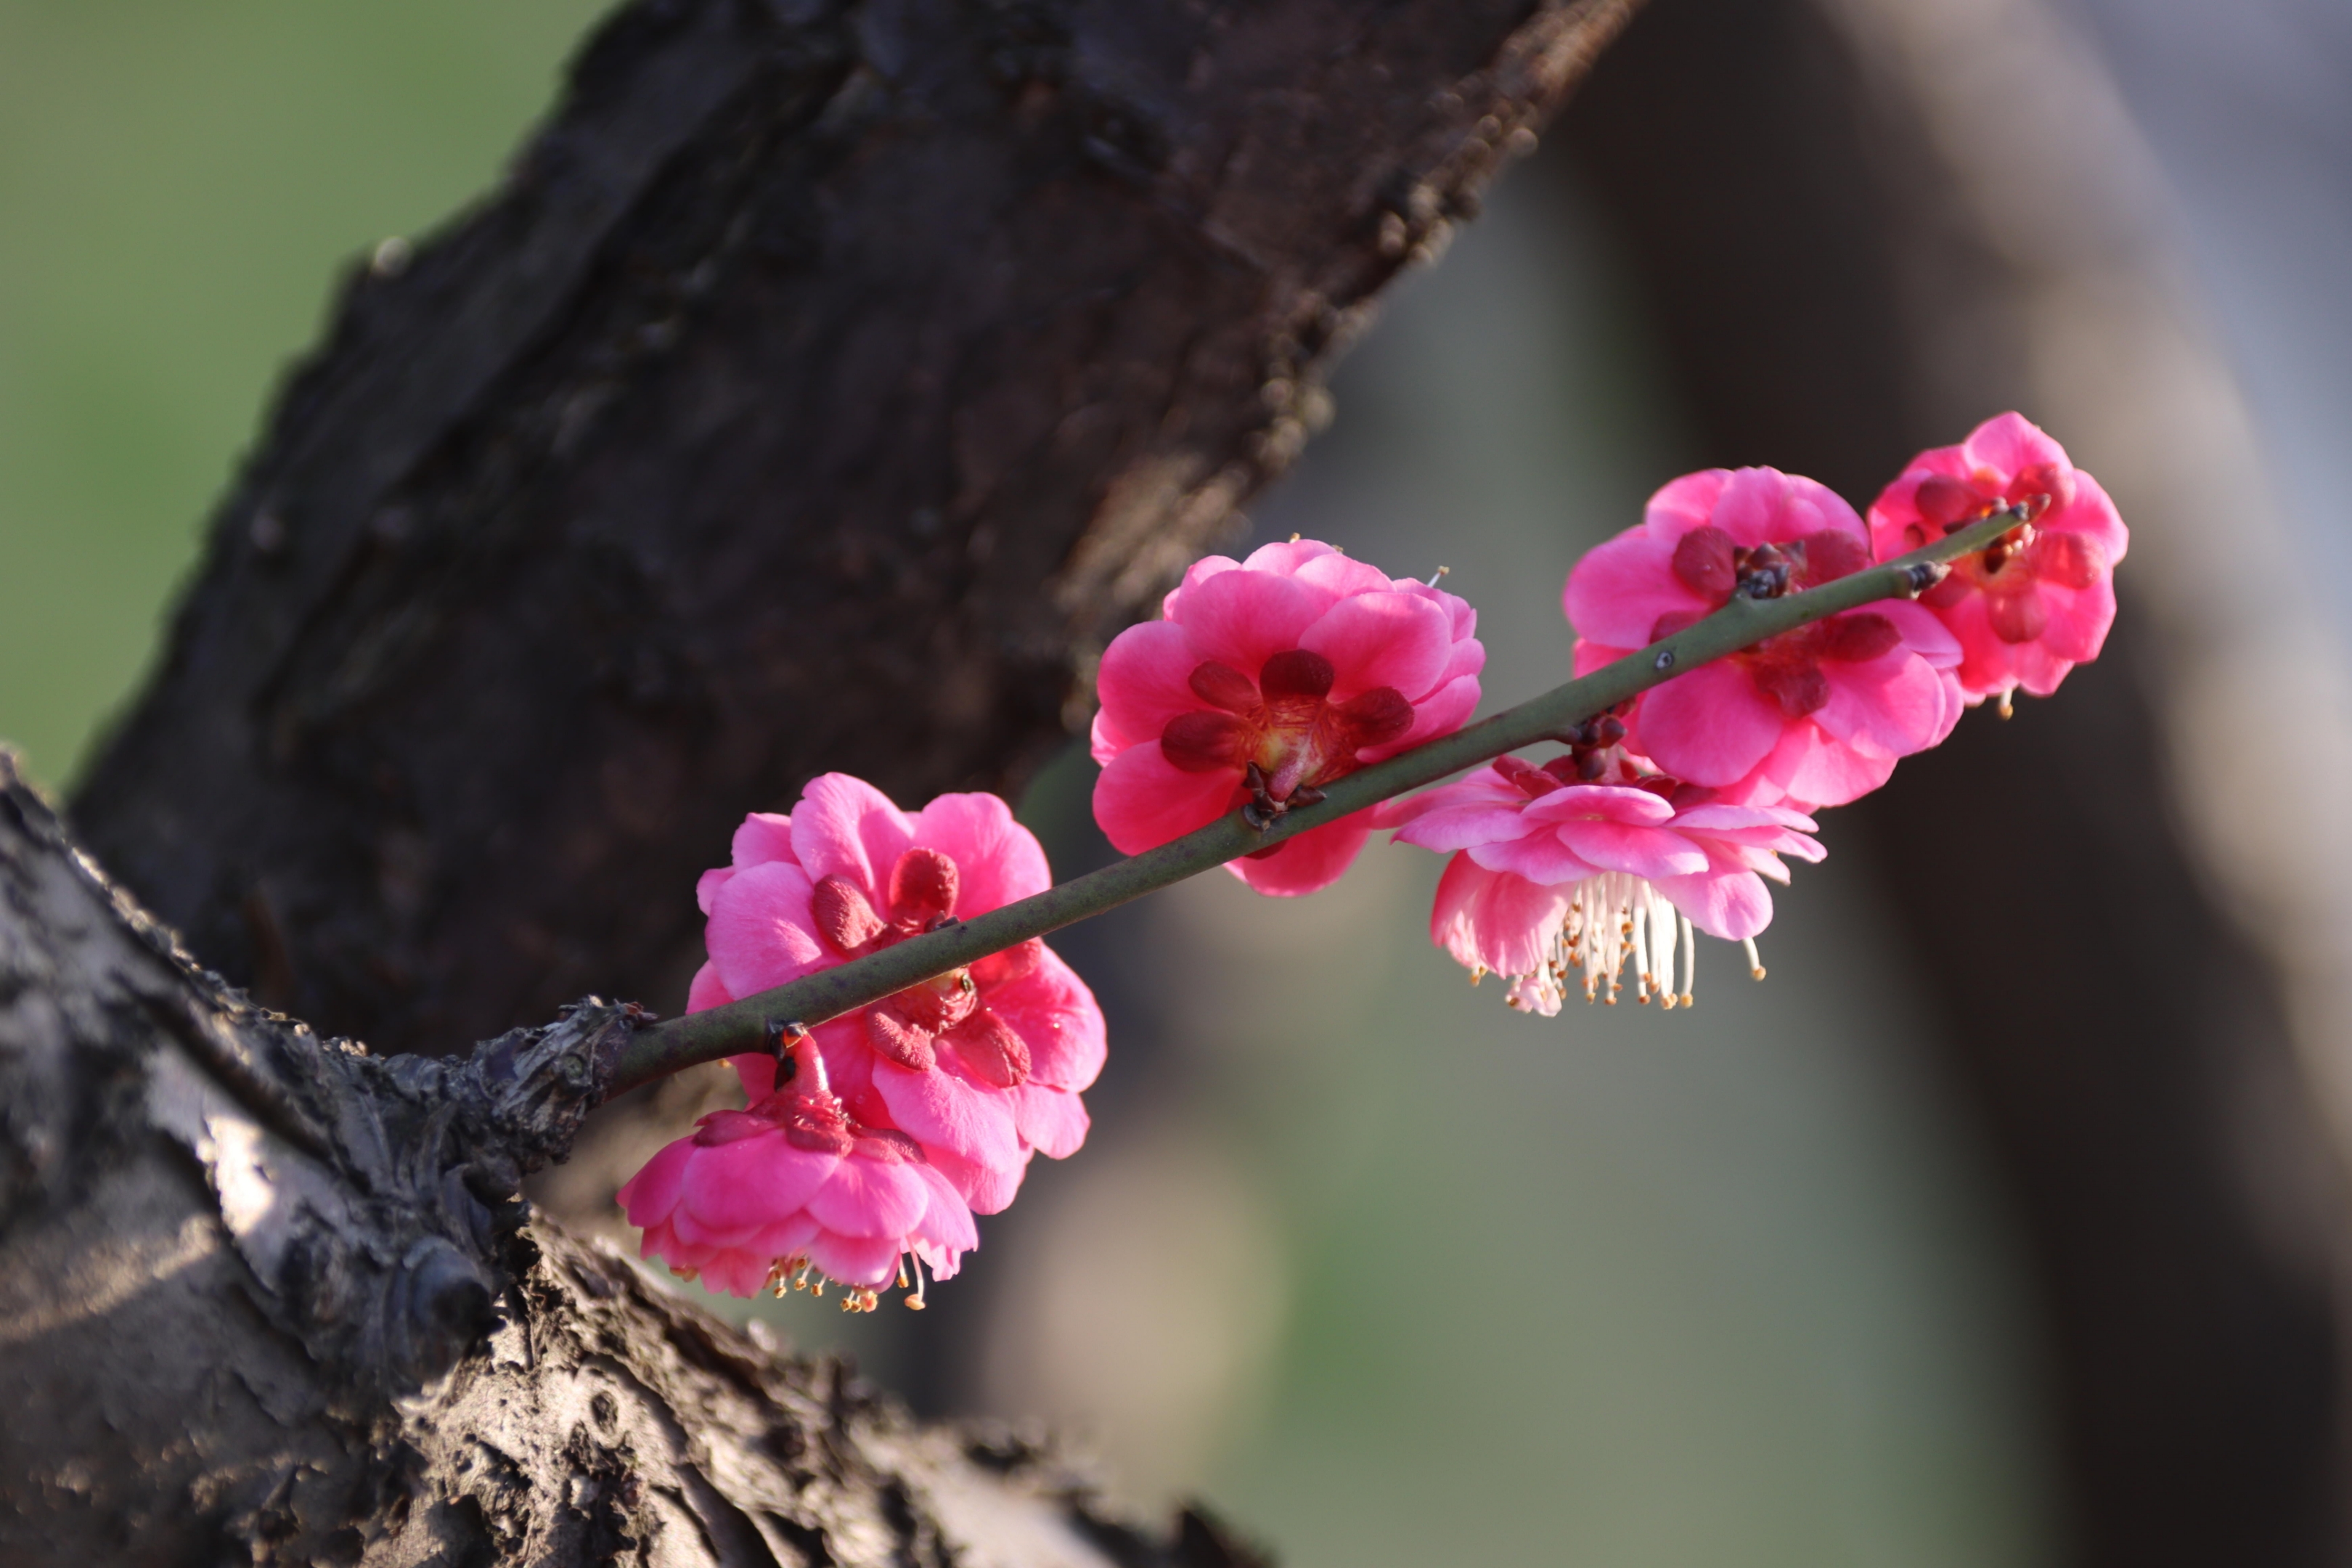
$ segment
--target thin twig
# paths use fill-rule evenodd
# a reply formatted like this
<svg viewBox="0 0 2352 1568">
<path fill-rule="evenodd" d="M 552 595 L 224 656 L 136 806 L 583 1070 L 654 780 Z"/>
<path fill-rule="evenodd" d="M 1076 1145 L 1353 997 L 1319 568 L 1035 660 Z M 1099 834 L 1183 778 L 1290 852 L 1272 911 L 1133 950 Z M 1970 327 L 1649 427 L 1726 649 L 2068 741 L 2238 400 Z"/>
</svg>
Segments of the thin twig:
<svg viewBox="0 0 2352 1568">
<path fill-rule="evenodd" d="M 1286 812 L 1255 828 L 1237 811 L 1180 838 L 1003 907 L 731 1004 L 663 1022 L 642 1030 L 622 1054 L 606 1093 L 614 1095 L 672 1071 L 736 1054 L 763 1050 L 769 1021 L 783 1017 L 812 1025 L 842 1016 L 911 985 L 1126 903 L 1134 899 L 1522 747 L 1559 738 L 1577 724 L 1679 674 L 1829 616 L 1888 598 L 1912 597 L 1941 575 L 1941 565 L 1990 543 L 2028 515 L 2014 509 L 1994 514 L 1922 549 L 1811 590 L 1770 599 L 1738 598 L 1678 633 L 1531 700 L 1324 785 L 1322 802 Z"/>
</svg>

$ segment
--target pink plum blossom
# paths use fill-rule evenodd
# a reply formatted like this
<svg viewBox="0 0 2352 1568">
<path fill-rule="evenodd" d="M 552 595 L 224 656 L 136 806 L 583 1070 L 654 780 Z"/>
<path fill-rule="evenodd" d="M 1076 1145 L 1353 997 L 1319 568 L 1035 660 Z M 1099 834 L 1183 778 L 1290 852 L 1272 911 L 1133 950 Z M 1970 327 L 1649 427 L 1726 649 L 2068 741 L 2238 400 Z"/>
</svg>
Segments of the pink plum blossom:
<svg viewBox="0 0 2352 1568">
<path fill-rule="evenodd" d="M 1643 694 L 1628 716 L 1629 746 L 1675 778 L 1717 789 L 1729 801 L 1808 809 L 1848 802 L 1885 783 L 1897 759 L 1941 742 L 1965 705 L 1949 670 L 1960 660 L 1959 645 L 1932 614 L 1909 602 L 1890 601 L 1824 619 L 1693 670 Z M 1740 593 L 1763 597 L 1837 579 L 1871 563 L 1870 539 L 1852 507 L 1817 482 L 1765 467 L 1688 474 L 1665 485 L 1649 500 L 1643 522 L 1590 552 L 1569 576 L 1562 605 L 1579 637 L 1576 672 L 1585 674 L 1697 620 Z"/>
<path fill-rule="evenodd" d="M 1961 445 L 1922 451 L 1879 497 L 1868 514 L 1874 542 L 1882 559 L 1915 550 L 2007 505 L 2041 501 L 2035 515 L 1988 550 L 1961 559 L 1921 598 L 1956 638 L 1963 651 L 1956 677 L 1970 705 L 1994 696 L 2005 710 L 2016 688 L 2047 697 L 2075 664 L 2096 658 L 2116 610 L 2111 572 L 2127 550 L 2128 533 L 2112 501 L 2092 476 L 2072 466 L 2062 446 L 2016 412 L 1983 422 Z"/>
<path fill-rule="evenodd" d="M 735 834 L 732 865 L 705 873 L 698 886 L 709 959 L 691 985 L 688 1012 L 717 1006 L 889 946 L 952 919 L 965 920 L 1045 889 L 1051 879 L 1042 847 L 996 795 L 944 795 L 913 816 L 901 812 L 872 786 L 845 774 L 813 779 L 791 815 L 753 814 Z M 976 1213 L 996 1213 L 1012 1201 L 1033 1152 L 1063 1158 L 1081 1146 L 1089 1125 L 1079 1094 L 1094 1081 L 1106 1058 L 1103 1017 L 1088 988 L 1050 948 L 1034 940 L 815 1027 L 832 1086 L 861 1125 L 908 1133 Z M 758 1101 L 773 1089 L 774 1060 L 756 1053 L 732 1058 L 749 1096 Z"/>
<path fill-rule="evenodd" d="M 1317 786 L 1459 727 L 1476 706 L 1485 652 L 1475 636 L 1475 612 L 1462 599 L 1411 579 L 1392 579 L 1326 543 L 1296 540 L 1263 547 L 1240 563 L 1219 555 L 1199 561 L 1163 602 L 1161 620 L 1130 627 L 1113 641 L 1101 661 L 1092 754 L 1104 766 L 1093 796 L 1096 818 L 1117 848 L 1132 855 L 1167 842 L 1247 804 L 1270 812 L 1320 799 Z M 1329 885 L 1350 865 L 1371 828 L 1368 813 L 1357 813 L 1231 865 L 1230 868 L 1262 893 L 1298 896 Z"/>
<path fill-rule="evenodd" d="M 1431 924 L 1432 939 L 1479 977 L 1491 971 L 1508 977 L 1510 1005 L 1549 1016 L 1558 1014 L 1571 973 L 1580 975 L 1586 998 L 1616 1002 L 1624 963 L 1633 963 L 1637 1000 L 1657 994 L 1665 1007 L 1692 1003 L 1696 930 L 1744 944 L 1760 979 L 1752 940 L 1770 921 L 1772 907 L 1763 879 L 1788 879 L 1781 854 L 1821 859 L 1811 819 L 1783 807 L 1726 804 L 1710 790 L 1643 770 L 1620 752 L 1599 771 L 1574 753 L 1538 768 L 1513 756 L 1386 809 L 1399 840 L 1453 854 L 1438 887 Z M 1677 948 L 1683 953 L 1679 986 L 1675 973 Z"/>
<path fill-rule="evenodd" d="M 703 1117 L 695 1133 L 664 1147 L 618 1194 L 629 1221 L 643 1229 L 642 1253 L 717 1290 L 749 1298 L 766 1286 L 782 1295 L 788 1280 L 820 1289 L 827 1278 L 845 1286 L 845 1308 L 870 1310 L 881 1288 L 907 1281 L 903 1258 L 913 1258 L 916 1289 L 908 1304 L 921 1306 L 921 1268 L 944 1279 L 978 1240 L 971 1215 L 955 1187 L 928 1163 L 918 1142 L 902 1132 L 864 1125 L 824 1087 L 823 1061 L 812 1040 L 803 1038 L 793 1082 L 741 1111 L 720 1110 Z"/>
</svg>

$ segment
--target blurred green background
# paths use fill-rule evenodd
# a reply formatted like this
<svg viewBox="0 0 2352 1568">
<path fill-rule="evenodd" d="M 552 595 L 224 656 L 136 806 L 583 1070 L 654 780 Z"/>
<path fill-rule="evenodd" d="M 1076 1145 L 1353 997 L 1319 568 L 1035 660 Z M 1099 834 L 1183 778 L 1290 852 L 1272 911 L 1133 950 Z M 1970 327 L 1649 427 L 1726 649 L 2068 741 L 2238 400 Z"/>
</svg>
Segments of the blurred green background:
<svg viewBox="0 0 2352 1568">
<path fill-rule="evenodd" d="M 195 554 L 201 521 L 255 433 L 269 388 L 317 330 L 337 277 L 383 238 L 432 226 L 496 181 L 502 160 L 551 98 L 562 58 L 601 6 L 593 0 L 0 0 L 0 732 L 24 751 L 34 776 L 62 785 L 151 654 L 160 607 Z"/>
<path fill-rule="evenodd" d="M 1379 849 L 1339 891 L 1307 905 L 1266 903 L 1213 876 L 1070 942 L 1120 1030 L 1087 1151 L 1046 1168 L 932 1314 L 855 1326 L 803 1300 L 765 1310 L 805 1344 L 835 1343 L 853 1326 L 869 1363 L 952 1408 L 1054 1422 L 1088 1436 L 1139 1503 L 1197 1488 L 1297 1565 L 1550 1561 L 1591 1564 L 2019 1564 L 2049 1551 L 2043 1437 L 2007 1246 L 1919 1050 L 1900 964 L 1838 861 L 1801 874 L 1765 945 L 1772 981 L 1753 988 L 1729 948 L 1702 954 L 1699 1009 L 1670 1018 L 1579 1010 L 1551 1025 L 1511 1016 L 1420 939 L 1434 858 Z M 131 3 L 0 0 L 0 728 L 49 784 L 64 784 L 152 652 L 160 616 L 278 376 L 315 331 L 336 275 L 384 237 L 425 228 L 491 184 L 597 6 L 581 0 Z M 1695 462 L 1653 380 L 1622 280 L 1560 183 L 1517 180 L 1438 271 L 1416 279 L 1338 382 L 1340 424 L 1260 511 L 1260 533 L 1329 536 L 1400 574 L 1446 566 L 1484 615 L 1497 700 L 1548 686 L 1566 659 L 1557 587 L 1575 552 L 1631 520 L 1649 487 Z M 1065 860 L 1087 854 L 1082 757 L 1043 779 L 1025 807 Z"/>
</svg>

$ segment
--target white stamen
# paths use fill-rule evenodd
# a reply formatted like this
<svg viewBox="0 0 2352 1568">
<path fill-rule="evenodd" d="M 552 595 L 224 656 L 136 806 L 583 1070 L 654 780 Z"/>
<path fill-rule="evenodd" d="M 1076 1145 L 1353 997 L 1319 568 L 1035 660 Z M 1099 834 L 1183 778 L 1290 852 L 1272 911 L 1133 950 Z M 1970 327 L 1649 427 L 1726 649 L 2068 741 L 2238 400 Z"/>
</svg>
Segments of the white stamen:
<svg viewBox="0 0 2352 1568">
<path fill-rule="evenodd" d="M 1678 913 L 1678 930 L 1683 947 L 1683 957 L 1680 1003 L 1685 1009 L 1695 1005 L 1695 986 L 1696 946 L 1695 932 L 1688 918 Z"/>
<path fill-rule="evenodd" d="M 1434 588 L 1439 581 L 1450 574 L 1450 568 L 1441 564 L 1427 582 L 1427 586 Z"/>
<path fill-rule="evenodd" d="M 1572 973 L 1580 979 L 1586 1001 L 1616 1004 L 1629 959 L 1633 966 L 1635 1000 L 1645 1003 L 1654 998 L 1666 1009 L 1695 1005 L 1696 934 L 1691 921 L 1647 879 L 1623 872 L 1598 874 L 1572 886 L 1567 912 L 1551 934 L 1544 958 L 1531 973 L 1511 977 L 1506 1001 L 1514 1008 L 1556 1016 Z M 1744 943 L 1755 978 L 1765 976 L 1752 941 Z"/>
<path fill-rule="evenodd" d="M 908 1261 L 912 1267 L 914 1277 L 914 1289 L 912 1294 L 906 1298 L 906 1305 L 909 1310 L 921 1310 L 926 1309 L 925 1282 L 919 1256 L 910 1251 L 907 1256 Z"/>
<path fill-rule="evenodd" d="M 1768 970 L 1762 965 L 1753 937 L 1743 939 L 1742 944 L 1749 963 L 1752 977 L 1759 981 L 1766 979 Z"/>
</svg>

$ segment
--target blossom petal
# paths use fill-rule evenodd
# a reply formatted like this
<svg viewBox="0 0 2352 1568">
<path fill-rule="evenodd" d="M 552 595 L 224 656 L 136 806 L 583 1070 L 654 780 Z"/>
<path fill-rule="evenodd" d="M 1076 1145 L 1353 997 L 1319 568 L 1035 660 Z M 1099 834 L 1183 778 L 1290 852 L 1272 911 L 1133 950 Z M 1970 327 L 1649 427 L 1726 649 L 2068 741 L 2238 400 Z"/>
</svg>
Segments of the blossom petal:
<svg viewBox="0 0 2352 1568">
<path fill-rule="evenodd" d="M 1428 600 L 1385 591 L 1361 594 L 1340 600 L 1304 631 L 1297 646 L 1328 658 L 1337 674 L 1328 700 L 1336 704 L 1379 687 L 1390 687 L 1412 701 L 1436 688 L 1454 647 L 1450 618 L 1443 607 Z"/>
<path fill-rule="evenodd" d="M 2092 476 L 2078 469 L 2074 473 L 2076 493 L 2074 501 L 2060 510 L 2045 515 L 2040 525 L 2048 530 L 2083 533 L 2096 543 L 2106 565 L 2111 569 L 2125 558 L 2128 546 L 2129 533 L 2111 498 Z"/>
<path fill-rule="evenodd" d="M 774 1260 L 791 1258 L 804 1253 L 824 1227 L 803 1209 L 745 1237 L 739 1249 L 748 1257 L 761 1261 L 762 1277 L 760 1284 L 764 1285 L 766 1266 Z"/>
<path fill-rule="evenodd" d="M 900 1237 L 875 1238 L 851 1237 L 825 1229 L 808 1246 L 809 1258 L 820 1271 L 844 1285 L 878 1289 L 887 1287 L 895 1279 L 903 1247 Z"/>
<path fill-rule="evenodd" d="M 1569 900 L 1565 889 L 1537 884 L 1512 873 L 1489 870 L 1475 864 L 1465 854 L 1452 858 L 1439 881 L 1431 921 L 1432 940 L 1466 967 L 1482 967 L 1506 975 L 1529 973 L 1544 963 L 1550 937 L 1565 917 Z"/>
<path fill-rule="evenodd" d="M 1651 879 L 1701 870 L 1706 864 L 1706 853 L 1670 830 L 1591 820 L 1562 823 L 1521 838 L 1476 846 L 1466 852 L 1476 864 L 1490 870 L 1507 871 L 1541 884 L 1567 884 L 1602 871 L 1616 870 Z"/>
<path fill-rule="evenodd" d="M 1243 858 L 1228 862 L 1226 867 L 1259 893 L 1279 897 L 1303 896 L 1327 887 L 1342 876 L 1362 847 L 1371 829 L 1370 811 L 1360 811 L 1286 840 L 1277 853 L 1264 859 Z"/>
<path fill-rule="evenodd" d="M 731 1238 L 743 1237 L 803 1208 L 841 1162 L 836 1154 L 796 1148 L 778 1131 L 709 1147 L 697 1147 L 683 1183 L 679 1207 L 705 1232 Z"/>
<path fill-rule="evenodd" d="M 2011 410 L 1985 420 L 1973 430 L 1963 444 L 1963 452 L 1971 465 L 1990 468 L 2005 481 L 2029 468 L 2045 465 L 2066 470 L 2072 466 L 2062 445 L 2020 414 Z"/>
<path fill-rule="evenodd" d="M 1174 767 L 1154 743 L 1130 747 L 1116 755 L 1097 777 L 1093 793 L 1093 814 L 1110 842 L 1124 854 L 1138 854 L 1206 825 L 1226 812 L 1240 780 L 1231 772 L 1191 773 Z"/>
<path fill-rule="evenodd" d="M 1203 661 L 1185 627 L 1166 620 L 1131 626 L 1115 637 L 1103 655 L 1096 683 L 1100 709 L 1095 723 L 1097 751 L 1107 741 L 1114 750 L 1157 741 L 1170 720 L 1205 706 L 1188 683 L 1192 671 Z M 1244 672 L 1255 677 L 1255 666 Z"/>
<path fill-rule="evenodd" d="M 1767 768 L 1789 800 L 1811 810 L 1816 807 L 1846 804 L 1882 786 L 1891 775 L 1897 759 L 1890 753 L 1834 741 L 1812 723 L 1795 726 Z"/>
<path fill-rule="evenodd" d="M 736 1072 L 749 1101 L 755 1103 L 773 1092 L 777 1063 L 773 1057 L 759 1052 L 749 1052 L 726 1058 Z"/>
<path fill-rule="evenodd" d="M 965 920 L 1044 890 L 1053 883 L 1046 858 L 1034 835 L 1014 819 L 1007 802 L 992 793 L 940 795 L 916 815 L 911 825 L 913 844 L 940 850 L 955 861 L 958 874 L 954 916 Z"/>
<path fill-rule="evenodd" d="M 928 1194 L 911 1165 L 854 1156 L 841 1160 L 828 1177 L 805 1204 L 809 1213 L 828 1229 L 845 1236 L 892 1239 L 903 1237 L 919 1224 L 928 1206 Z"/>
<path fill-rule="evenodd" d="M 1847 502 L 1817 481 L 1767 467 L 1736 469 L 1728 477 L 1707 522 L 1729 534 L 1737 543 L 1748 546 L 1798 540 L 1827 529 L 1849 534 L 1867 551 L 1869 535 L 1861 520 Z"/>
<path fill-rule="evenodd" d="M 1532 830 L 1525 816 L 1526 797 L 1513 790 L 1517 799 L 1441 805 L 1412 819 L 1395 832 L 1396 840 L 1446 854 L 1477 846 L 1517 839 Z"/>
<path fill-rule="evenodd" d="M 1721 787 L 1738 782 L 1770 752 L 1788 726 L 1778 704 L 1767 700 L 1733 661 L 1719 661 L 1676 678 L 1645 694 L 1633 714 L 1633 734 L 1628 744 L 1675 777 L 1704 785 Z"/>
<path fill-rule="evenodd" d="M 1641 646 L 1619 647 L 1580 638 L 1574 644 L 1572 654 L 1572 674 L 1579 679 L 1594 672 L 1627 656 Z"/>
<path fill-rule="evenodd" d="M 1359 754 L 1365 763 L 1375 762 L 1454 731 L 1467 721 L 1477 706 L 1481 694 L 1480 679 L 1475 672 L 1453 677 L 1429 696 L 1415 702 L 1412 725 L 1402 736 L 1383 745 L 1363 747 Z"/>
<path fill-rule="evenodd" d="M 792 840 L 792 824 L 789 815 L 756 812 L 749 814 L 736 830 L 731 842 L 731 858 L 734 868 L 740 868 L 776 860 L 793 860 L 796 858 Z"/>
<path fill-rule="evenodd" d="M 1202 658 L 1221 661 L 1254 679 L 1268 657 L 1299 647 L 1299 637 L 1336 601 L 1333 594 L 1296 579 L 1256 570 L 1223 573 L 1183 592 L 1173 600 L 1168 618 L 1183 626 Z"/>
<path fill-rule="evenodd" d="M 698 879 L 696 891 L 698 906 L 706 918 L 709 913 L 718 890 L 732 879 L 736 872 L 733 866 L 711 868 L 703 872 Z"/>
<path fill-rule="evenodd" d="M 1652 791 L 1622 785 L 1574 784 L 1550 792 L 1528 803 L 1523 815 L 1531 823 L 1558 824 L 1574 820 L 1596 818 L 1638 826 L 1654 826 L 1665 824 L 1675 817 L 1674 807 Z"/>
<path fill-rule="evenodd" d="M 1243 562 L 1244 568 L 1292 576 L 1339 597 L 1389 590 L 1393 586 L 1387 574 L 1330 545 L 1318 541 L 1298 540 L 1263 545 Z"/>
<path fill-rule="evenodd" d="M 620 1187 L 614 1197 L 632 1225 L 644 1228 L 667 1218 L 677 1206 L 682 1190 L 686 1171 L 698 1150 L 690 1137 L 673 1142 L 658 1151 L 647 1163 Z"/>
<path fill-rule="evenodd" d="M 1685 533 L 1708 523 L 1732 475 L 1729 469 L 1716 468 L 1683 475 L 1661 487 L 1645 504 L 1643 530 L 1652 538 L 1661 540 L 1670 547 Z"/>
<path fill-rule="evenodd" d="M 1725 941 L 1737 941 L 1754 936 L 1768 926 L 1773 913 L 1769 892 L 1764 881 L 1752 871 L 1715 872 L 1709 874 L 1664 879 L 1656 884 L 1660 891 L 1700 931 Z"/>
<path fill-rule="evenodd" d="M 1870 610 L 1893 625 L 1907 648 L 1936 668 L 1949 668 L 1957 666 L 1964 654 L 1958 639 L 1940 617 L 1918 603 L 1900 600 L 1885 600 L 1872 605 Z"/>
<path fill-rule="evenodd" d="M 1103 1015 L 1090 989 L 1063 960 L 1049 948 L 1041 950 L 1036 965 L 1020 977 L 986 990 L 985 1004 L 1020 1035 L 1030 1052 L 1032 1082 L 1077 1091 L 1093 1084 L 1108 1055 Z"/>
<path fill-rule="evenodd" d="M 952 1255 L 945 1274 L 953 1274 L 956 1266 L 953 1258 L 977 1247 L 980 1242 L 970 1209 L 951 1183 L 935 1167 L 927 1163 L 908 1167 L 925 1185 L 928 1206 L 918 1231 L 922 1239 Z"/>
<path fill-rule="evenodd" d="M 1652 628 L 1664 615 L 1702 615 L 1713 606 L 1682 584 L 1672 570 L 1674 542 L 1631 529 L 1587 552 L 1568 577 L 1561 602 L 1568 620 L 1580 637 L 1612 646 L 1634 648 L 1648 644 Z"/>
<path fill-rule="evenodd" d="M 744 1299 L 755 1298 L 761 1292 L 766 1281 L 769 1260 L 737 1248 L 729 1248 L 713 1253 L 700 1264 L 700 1282 L 711 1290 Z"/>
<path fill-rule="evenodd" d="M 1014 1104 L 1015 1124 L 1024 1142 L 1051 1159 L 1067 1158 L 1082 1146 L 1091 1123 L 1078 1094 L 1033 1082 L 1009 1091 Z"/>
<path fill-rule="evenodd" d="M 1009 1101 L 1002 1092 L 971 1083 L 948 1067 L 916 1073 L 888 1061 L 877 1061 L 873 1069 L 874 1085 L 889 1110 L 891 1122 L 930 1150 L 934 1146 L 978 1163 L 998 1166 L 1018 1165 L 1022 1152 Z"/>
<path fill-rule="evenodd" d="M 791 820 L 794 851 L 812 885 L 829 875 L 840 875 L 857 886 L 877 908 L 887 907 L 887 874 L 911 841 L 911 823 L 891 802 L 872 785 L 845 773 L 826 773 L 810 781 Z"/>
<path fill-rule="evenodd" d="M 1707 854 L 1671 828 L 1638 826 L 1612 821 L 1583 819 L 1559 823 L 1555 830 L 1559 838 L 1577 859 L 1603 869 L 1619 871 L 1654 880 L 1668 876 L 1694 874 L 1706 868 Z"/>
<path fill-rule="evenodd" d="M 797 865 L 775 860 L 740 872 L 718 893 L 706 931 L 706 944 L 719 981 L 732 996 L 741 998 L 777 986 L 840 962 L 817 938 L 810 901 L 813 889 L 808 877 Z"/>
<path fill-rule="evenodd" d="M 1935 742 L 1947 708 L 1943 686 L 1949 678 L 1916 657 L 1899 656 L 1892 679 L 1872 681 L 1867 668 L 1827 663 L 1821 667 L 1828 680 L 1829 700 L 1810 718 L 1826 735 L 1842 743 L 1866 742 L 1869 747 L 1892 756 L 1909 755 Z"/>
<path fill-rule="evenodd" d="M 2099 656 L 2116 615 L 2116 601 L 2112 580 L 2104 580 L 2077 592 L 2043 584 L 2042 594 L 2051 614 L 2040 643 L 2051 655 L 2070 664 L 2093 661 Z"/>
<path fill-rule="evenodd" d="M 1501 807 L 1514 821 L 1528 797 L 1507 781 L 1490 764 L 1453 782 L 1410 795 L 1394 797 L 1372 808 L 1375 828 L 1399 828 L 1427 816 L 1458 809 L 1480 811 Z M 1497 837 L 1512 830 L 1502 818 L 1496 818 Z M 1416 837 L 1404 840 L 1436 848 Z"/>
<path fill-rule="evenodd" d="M 1001 1212 L 1013 1201 L 1026 1170 L 1029 1153 L 1024 1150 L 1018 1160 L 1007 1164 L 993 1164 L 966 1158 L 947 1148 L 928 1149 L 931 1164 L 961 1196 L 972 1215 L 986 1215 Z"/>
</svg>

